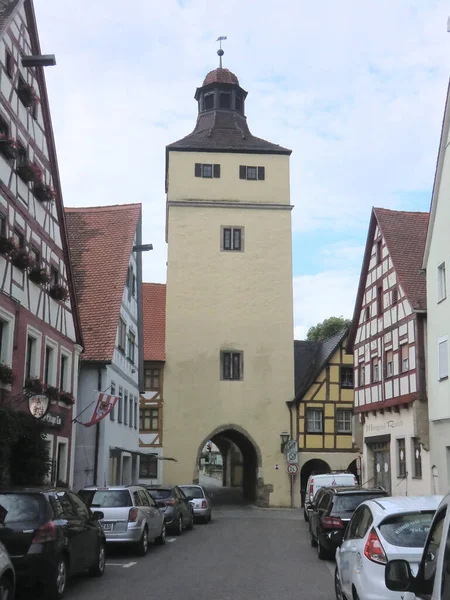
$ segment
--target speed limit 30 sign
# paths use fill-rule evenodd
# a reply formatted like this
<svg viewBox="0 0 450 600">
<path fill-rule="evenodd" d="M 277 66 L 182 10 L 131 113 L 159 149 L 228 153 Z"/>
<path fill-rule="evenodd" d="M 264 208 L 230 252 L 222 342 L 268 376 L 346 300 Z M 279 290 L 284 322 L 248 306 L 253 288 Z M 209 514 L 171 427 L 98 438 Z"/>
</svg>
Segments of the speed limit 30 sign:
<svg viewBox="0 0 450 600">
<path fill-rule="evenodd" d="M 289 475 L 297 475 L 298 473 L 299 467 L 298 469 L 298 464 L 294 463 L 289 463 L 287 467 L 287 471 Z"/>
</svg>

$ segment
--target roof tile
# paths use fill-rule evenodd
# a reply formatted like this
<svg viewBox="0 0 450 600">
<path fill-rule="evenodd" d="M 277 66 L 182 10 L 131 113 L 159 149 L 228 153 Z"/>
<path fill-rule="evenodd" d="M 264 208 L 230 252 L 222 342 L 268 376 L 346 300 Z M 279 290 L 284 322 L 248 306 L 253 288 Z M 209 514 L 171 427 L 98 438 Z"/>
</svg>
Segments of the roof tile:
<svg viewBox="0 0 450 600">
<path fill-rule="evenodd" d="M 143 322 L 144 350 L 144 361 L 165 361 L 165 331 L 166 309 L 166 284 L 150 283 L 142 283 Z"/>
</svg>

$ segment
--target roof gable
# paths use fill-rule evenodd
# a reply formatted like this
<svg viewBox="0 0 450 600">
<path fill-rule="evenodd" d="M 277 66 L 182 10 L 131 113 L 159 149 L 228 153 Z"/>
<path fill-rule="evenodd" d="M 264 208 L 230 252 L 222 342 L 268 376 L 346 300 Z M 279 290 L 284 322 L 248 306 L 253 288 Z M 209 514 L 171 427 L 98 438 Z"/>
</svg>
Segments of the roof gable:
<svg viewBox="0 0 450 600">
<path fill-rule="evenodd" d="M 140 223 L 141 213 L 141 204 L 129 204 L 97 207 L 69 208 L 65 210 L 76 292 L 84 338 L 84 347 L 83 360 L 98 361 L 111 361 L 113 357 L 120 312 L 129 264 L 137 228 Z"/>
<path fill-rule="evenodd" d="M 165 328 L 166 306 L 166 284 L 150 283 L 142 283 L 142 290 L 143 320 L 143 333 L 144 361 L 165 361 Z"/>
</svg>

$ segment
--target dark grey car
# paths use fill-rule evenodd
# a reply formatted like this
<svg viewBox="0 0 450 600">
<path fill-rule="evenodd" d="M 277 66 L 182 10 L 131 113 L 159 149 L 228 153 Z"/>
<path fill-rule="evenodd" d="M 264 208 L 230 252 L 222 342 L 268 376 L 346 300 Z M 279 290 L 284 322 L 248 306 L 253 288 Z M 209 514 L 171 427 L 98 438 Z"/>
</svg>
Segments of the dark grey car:
<svg viewBox="0 0 450 600">
<path fill-rule="evenodd" d="M 177 486 L 155 487 L 146 486 L 148 491 L 152 496 L 156 502 L 164 516 L 167 529 L 177 535 L 181 535 L 184 529 L 192 529 L 194 524 L 194 512 L 191 504 L 181 489 Z"/>
</svg>

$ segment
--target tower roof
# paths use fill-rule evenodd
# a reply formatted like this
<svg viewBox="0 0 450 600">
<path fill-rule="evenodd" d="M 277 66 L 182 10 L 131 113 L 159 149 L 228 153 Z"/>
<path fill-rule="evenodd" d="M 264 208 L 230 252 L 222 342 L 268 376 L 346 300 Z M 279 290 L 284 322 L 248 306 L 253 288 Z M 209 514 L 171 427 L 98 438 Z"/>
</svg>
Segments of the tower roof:
<svg viewBox="0 0 450 600">
<path fill-rule="evenodd" d="M 206 76 L 203 82 L 203 87 L 211 84 L 218 83 L 232 84 L 239 85 L 239 81 L 236 75 L 228 69 L 224 68 L 217 68 L 209 72 Z"/>
</svg>

